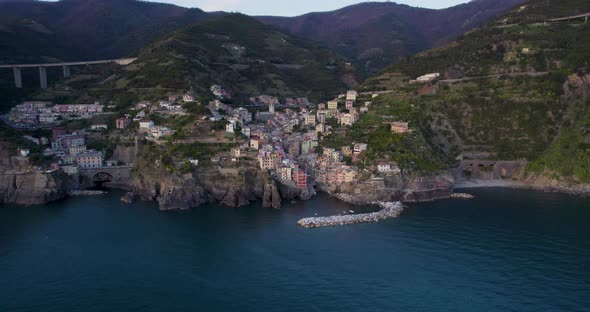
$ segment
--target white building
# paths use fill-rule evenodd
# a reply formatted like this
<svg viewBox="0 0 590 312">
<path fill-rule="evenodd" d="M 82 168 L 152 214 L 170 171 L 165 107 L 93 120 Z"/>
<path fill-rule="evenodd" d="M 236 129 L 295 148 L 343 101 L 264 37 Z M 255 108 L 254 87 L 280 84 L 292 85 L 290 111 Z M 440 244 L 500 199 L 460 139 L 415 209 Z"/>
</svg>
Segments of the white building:
<svg viewBox="0 0 590 312">
<path fill-rule="evenodd" d="M 415 80 L 409 82 L 414 83 L 425 83 L 433 81 L 441 76 L 441 74 L 439 73 L 431 73 L 419 77 Z"/>
<path fill-rule="evenodd" d="M 183 101 L 186 102 L 191 102 L 195 101 L 195 98 L 193 94 L 189 93 L 183 95 Z"/>
<path fill-rule="evenodd" d="M 401 171 L 398 165 L 394 163 L 393 164 L 391 163 L 382 162 L 378 164 L 378 172 L 383 173 L 400 173 Z"/>
<path fill-rule="evenodd" d="M 149 130 L 155 126 L 154 122 L 150 120 L 141 120 L 139 123 L 139 128 L 142 130 Z"/>
<path fill-rule="evenodd" d="M 91 131 L 96 131 L 107 130 L 108 128 L 107 124 L 95 124 L 91 125 Z"/>
<path fill-rule="evenodd" d="M 368 144 L 364 143 L 356 143 L 355 145 L 354 143 L 354 148 L 353 150 L 354 154 L 358 154 L 362 152 L 367 150 L 368 148 Z"/>
<path fill-rule="evenodd" d="M 358 96 L 358 92 L 354 90 L 351 90 L 347 92 L 346 96 L 346 100 L 356 101 Z"/>
<path fill-rule="evenodd" d="M 162 137 L 174 135 L 175 131 L 167 127 L 159 126 L 155 126 L 157 127 L 154 127 L 149 130 L 152 137 L 158 139 Z"/>
</svg>

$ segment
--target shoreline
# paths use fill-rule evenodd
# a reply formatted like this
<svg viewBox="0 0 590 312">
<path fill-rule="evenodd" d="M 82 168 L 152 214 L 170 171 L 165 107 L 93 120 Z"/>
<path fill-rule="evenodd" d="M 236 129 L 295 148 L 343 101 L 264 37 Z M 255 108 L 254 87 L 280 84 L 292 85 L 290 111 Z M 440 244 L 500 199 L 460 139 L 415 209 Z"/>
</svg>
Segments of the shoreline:
<svg viewBox="0 0 590 312">
<path fill-rule="evenodd" d="M 470 180 L 464 180 L 459 183 L 455 183 L 454 189 L 464 189 L 485 188 L 526 188 L 530 186 L 521 182 L 504 180 L 489 180 L 474 179 Z"/>
<path fill-rule="evenodd" d="M 483 188 L 497 188 L 516 189 L 536 191 L 547 193 L 557 193 L 581 197 L 590 197 L 590 189 L 578 189 L 574 186 L 570 187 L 562 186 L 542 186 L 511 180 L 488 180 L 475 179 L 471 180 L 465 180 L 459 183 L 455 184 L 453 190 L 465 190 Z"/>
</svg>

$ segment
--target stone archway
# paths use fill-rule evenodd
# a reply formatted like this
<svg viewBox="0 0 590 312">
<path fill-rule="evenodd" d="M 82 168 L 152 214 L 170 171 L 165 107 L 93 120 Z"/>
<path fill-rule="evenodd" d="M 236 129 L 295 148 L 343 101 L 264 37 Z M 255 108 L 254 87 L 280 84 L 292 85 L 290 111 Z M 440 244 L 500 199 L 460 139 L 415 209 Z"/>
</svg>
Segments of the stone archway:
<svg viewBox="0 0 590 312">
<path fill-rule="evenodd" d="M 114 181 L 114 179 L 112 175 L 108 173 L 104 172 L 97 172 L 93 177 L 93 181 L 96 185 L 100 185 Z"/>
</svg>

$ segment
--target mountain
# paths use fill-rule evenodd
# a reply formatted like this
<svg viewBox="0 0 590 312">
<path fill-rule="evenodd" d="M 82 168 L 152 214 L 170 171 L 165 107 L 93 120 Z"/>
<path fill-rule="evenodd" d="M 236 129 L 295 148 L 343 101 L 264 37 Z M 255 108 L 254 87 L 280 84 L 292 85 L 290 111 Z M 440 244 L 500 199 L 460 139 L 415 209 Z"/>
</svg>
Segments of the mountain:
<svg viewBox="0 0 590 312">
<path fill-rule="evenodd" d="M 366 2 L 329 12 L 311 13 L 296 17 L 256 17 L 261 21 L 271 24 L 296 35 L 323 43 L 345 56 L 356 60 L 369 72 L 375 72 L 395 62 L 419 52 L 447 42 L 470 30 L 483 24 L 491 18 L 503 13 L 525 0 L 479 0 L 441 10 L 435 10 L 412 7 L 391 2 Z"/>
<path fill-rule="evenodd" d="M 245 103 L 250 96 L 265 94 L 283 97 L 307 96 L 315 100 L 331 97 L 357 84 L 356 70 L 339 56 L 328 49 L 308 41 L 290 36 L 269 25 L 263 24 L 248 16 L 237 14 L 228 14 L 181 29 L 163 37 L 139 51 L 138 59 L 132 64 L 124 68 L 106 71 L 99 80 L 95 79 L 82 84 L 79 78 L 73 77 L 74 84 L 65 89 L 82 94 L 92 93 L 94 98 L 100 98 L 114 94 L 143 99 L 161 98 L 167 94 L 176 94 L 191 90 L 200 97 L 211 98 L 210 85 L 219 84 L 233 95 L 235 103 Z M 56 89 L 64 87 L 57 84 Z"/>
<path fill-rule="evenodd" d="M 210 18 L 217 14 L 209 14 L 197 9 L 189 9 L 173 5 L 132 0 L 63 0 L 56 2 L 32 1 L 8 1 L 0 2 L 0 43 L 1 49 L 0 62 L 5 63 L 50 60 L 73 60 L 117 58 L 126 56 L 145 46 L 157 38 L 187 25 Z"/>
<path fill-rule="evenodd" d="M 582 18 L 558 21 L 552 19 L 590 12 L 590 2 L 583 0 L 531 0 L 481 28 L 471 32 L 444 46 L 421 53 L 387 69 L 382 74 L 368 80 L 363 87 L 368 90 L 381 89 L 397 89 L 403 96 L 403 105 L 409 105 L 417 111 L 416 122 L 440 151 L 453 159 L 458 156 L 480 162 L 482 168 L 487 161 L 526 161 L 527 167 L 517 173 L 508 169 L 494 173 L 494 168 L 480 169 L 482 175 L 500 175 L 505 178 L 526 179 L 534 176 L 560 183 L 590 183 L 590 64 L 590 25 Z M 408 80 L 424 74 L 435 72 L 442 73 L 441 80 L 426 84 L 407 84 Z M 402 105 L 392 99 L 390 105 Z"/>
</svg>

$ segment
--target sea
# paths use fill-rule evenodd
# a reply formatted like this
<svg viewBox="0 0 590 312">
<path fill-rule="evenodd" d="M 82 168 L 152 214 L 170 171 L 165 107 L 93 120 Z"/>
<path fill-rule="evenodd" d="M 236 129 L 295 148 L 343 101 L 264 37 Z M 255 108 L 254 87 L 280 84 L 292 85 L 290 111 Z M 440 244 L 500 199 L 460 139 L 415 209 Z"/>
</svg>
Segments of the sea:
<svg viewBox="0 0 590 312">
<path fill-rule="evenodd" d="M 561 194 L 498 188 L 465 190 L 477 197 L 472 200 L 444 200 L 430 203 L 408 204 L 400 217 L 376 223 L 309 229 L 298 227 L 297 220 L 306 217 L 369 212 L 379 208 L 351 206 L 323 194 L 308 201 L 286 202 L 281 209 L 265 209 L 258 204 L 237 208 L 209 205 L 186 211 L 161 212 L 153 202 L 121 203 L 119 190 L 105 195 L 73 198 L 47 205 L 34 207 L 0 206 L 0 312 L 38 311 L 47 312 L 82 311 L 467 311 L 590 311 L 590 199 Z"/>
</svg>

